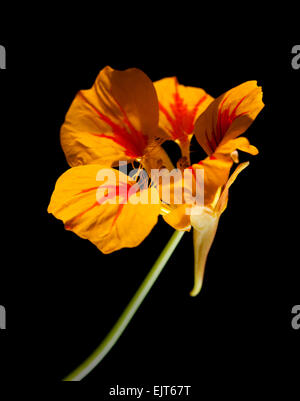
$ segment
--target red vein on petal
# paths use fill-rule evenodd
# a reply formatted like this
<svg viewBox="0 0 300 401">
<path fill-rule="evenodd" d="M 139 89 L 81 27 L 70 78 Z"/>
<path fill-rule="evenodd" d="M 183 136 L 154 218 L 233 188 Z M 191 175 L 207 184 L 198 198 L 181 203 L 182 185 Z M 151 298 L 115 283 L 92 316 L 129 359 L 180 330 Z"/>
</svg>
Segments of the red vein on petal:
<svg viewBox="0 0 300 401">
<path fill-rule="evenodd" d="M 96 190 L 100 187 L 98 186 L 94 186 L 96 187 L 93 187 L 81 190 L 80 192 L 76 194 L 76 195 L 92 191 L 92 190 Z"/>
<path fill-rule="evenodd" d="M 220 106 L 218 113 L 217 127 L 216 127 L 218 138 L 218 143 L 220 143 L 230 126 L 236 118 L 237 118 L 248 113 L 247 111 L 237 114 L 236 113 L 239 107 L 246 97 L 246 95 L 240 99 L 234 108 L 230 113 L 229 107 L 224 110 L 222 110 L 224 103 L 227 99 L 227 97 L 224 98 Z"/>
<path fill-rule="evenodd" d="M 120 206 L 119 204 L 118 210 L 113 220 L 111 228 L 112 229 L 116 223 L 118 218 L 119 218 L 123 209 L 124 205 L 125 204 L 121 204 Z"/>
<path fill-rule="evenodd" d="M 211 153 L 215 152 L 214 151 L 214 149 L 212 144 L 209 139 L 209 137 L 206 129 L 205 133 L 205 137 L 207 142 L 207 144 Z"/>
<path fill-rule="evenodd" d="M 211 135 L 205 132 L 205 136 L 210 149 L 213 153 L 219 144 L 222 140 L 228 130 L 235 119 L 244 115 L 248 113 L 248 111 L 243 112 L 237 115 L 238 108 L 247 96 L 242 97 L 235 106 L 233 110 L 230 113 L 230 106 L 223 109 L 225 103 L 229 96 L 225 96 L 221 103 L 220 103 L 218 111 L 216 127 L 212 128 Z"/>
<path fill-rule="evenodd" d="M 131 123 L 128 118 L 123 108 L 116 102 L 121 111 L 123 115 L 123 121 L 125 126 L 121 126 L 114 122 L 107 116 L 102 113 L 80 92 L 79 93 L 80 97 L 95 111 L 102 121 L 111 127 L 112 131 L 112 135 L 107 134 L 103 133 L 98 134 L 94 133 L 91 133 L 92 135 L 109 139 L 113 141 L 119 145 L 124 148 L 126 156 L 131 158 L 135 158 L 143 156 L 145 149 L 147 145 L 147 137 L 137 130 L 135 128 Z M 129 130 L 127 132 L 126 125 Z"/>
<path fill-rule="evenodd" d="M 171 116 L 167 110 L 160 101 L 159 104 L 159 109 L 165 116 L 167 120 L 172 127 L 173 129 L 174 120 Z M 169 132 L 174 139 L 177 139 L 174 136 L 174 132 L 171 130 L 169 130 Z"/>
<path fill-rule="evenodd" d="M 188 135 L 189 134 L 193 133 L 194 129 L 194 124 L 196 115 L 198 111 L 200 105 L 207 99 L 207 95 L 203 95 L 199 100 L 191 111 L 190 114 L 190 118 L 189 125 L 187 131 Z"/>
<path fill-rule="evenodd" d="M 173 96 L 173 103 L 168 103 L 174 117 L 172 116 L 161 102 L 159 102 L 159 109 L 165 116 L 171 127 L 171 131 L 170 129 L 169 132 L 173 138 L 180 140 L 184 139 L 193 132 L 195 119 L 199 107 L 207 98 L 206 94 L 201 97 L 191 110 L 188 109 L 188 105 L 184 102 L 184 98 L 180 96 L 179 91 L 179 85 L 177 80 L 175 77 L 174 81 L 175 85 L 175 91 L 172 96 Z"/>
<path fill-rule="evenodd" d="M 119 197 L 124 196 L 123 201 L 127 200 L 129 191 L 132 185 L 128 183 L 122 183 L 116 186 L 112 185 L 101 185 L 97 187 L 93 187 L 81 190 L 77 195 L 89 192 L 93 190 L 98 190 L 98 188 L 102 188 L 107 190 L 112 189 L 116 189 L 109 193 L 109 191 L 106 195 L 99 199 L 89 207 L 65 223 L 65 230 L 72 230 L 78 219 L 79 219 L 92 209 L 97 206 L 103 205 L 105 201 L 115 198 Z M 116 215 L 117 217 L 114 217 L 113 223 L 114 224 L 119 215 L 119 208 Z M 123 207 L 125 204 L 120 204 L 119 206 Z M 126 199 L 125 196 L 125 190 L 126 192 Z"/>
<path fill-rule="evenodd" d="M 89 211 L 93 209 L 94 207 L 99 206 L 99 204 L 97 200 L 94 204 L 93 204 L 88 208 L 65 223 L 65 229 L 68 230 L 72 230 L 74 226 L 75 223 L 76 225 L 76 221 L 84 215 Z"/>
</svg>

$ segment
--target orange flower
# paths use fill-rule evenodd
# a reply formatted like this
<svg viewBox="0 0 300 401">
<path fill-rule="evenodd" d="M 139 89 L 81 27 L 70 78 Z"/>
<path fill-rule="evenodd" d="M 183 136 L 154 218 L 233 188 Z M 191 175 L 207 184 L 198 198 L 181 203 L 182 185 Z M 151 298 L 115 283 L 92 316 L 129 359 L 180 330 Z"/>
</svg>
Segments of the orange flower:
<svg viewBox="0 0 300 401">
<path fill-rule="evenodd" d="M 76 96 L 68 112 L 61 130 L 61 143 L 68 162 L 72 168 L 62 175 L 57 182 L 48 210 L 64 222 L 65 228 L 92 242 L 105 254 L 122 248 L 137 246 L 150 232 L 157 221 L 159 214 L 163 215 L 165 221 L 177 230 L 189 230 L 194 227 L 195 283 L 191 295 L 196 295 L 201 289 L 206 260 L 216 232 L 220 216 L 226 208 L 229 188 L 237 176 L 249 163 L 241 163 L 230 177 L 230 171 L 234 162 L 238 163 L 237 149 L 254 155 L 259 152 L 246 138 L 241 136 L 254 120 L 263 106 L 261 90 L 254 81 L 245 82 L 214 100 L 202 89 L 179 85 L 176 78 L 166 78 L 154 83 L 141 71 L 136 68 L 118 72 L 106 66 L 100 73 L 91 89 L 80 91 Z M 154 180 L 154 173 L 175 170 L 167 154 L 160 145 L 167 139 L 176 141 L 181 147 L 182 155 L 186 162 L 179 172 L 192 174 L 192 181 L 187 185 L 184 178 L 167 184 L 171 197 L 167 201 L 162 195 L 164 186 Z M 200 184 L 197 177 L 199 171 L 204 173 L 203 204 L 184 199 L 179 205 L 175 195 L 176 185 L 181 185 L 179 192 L 194 194 Z M 208 155 L 204 160 L 189 167 L 189 147 L 193 134 Z M 139 167 L 135 174 L 130 176 L 114 168 L 119 161 L 137 163 Z M 152 180 L 148 186 L 148 174 L 143 178 L 140 173 L 144 167 Z"/>
</svg>

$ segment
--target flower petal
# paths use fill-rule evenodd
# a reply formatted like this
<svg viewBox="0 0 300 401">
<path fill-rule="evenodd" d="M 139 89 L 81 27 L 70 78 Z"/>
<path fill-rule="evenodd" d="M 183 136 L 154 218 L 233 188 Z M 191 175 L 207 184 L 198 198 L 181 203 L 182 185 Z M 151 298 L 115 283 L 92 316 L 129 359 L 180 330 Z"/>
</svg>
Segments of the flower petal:
<svg viewBox="0 0 300 401">
<path fill-rule="evenodd" d="M 175 229 L 177 230 L 184 231 L 190 231 L 191 227 L 190 218 L 190 216 L 187 210 L 188 207 L 189 209 L 189 205 L 185 204 L 183 204 L 173 208 L 171 211 L 163 216 L 164 220 Z"/>
<path fill-rule="evenodd" d="M 229 155 L 237 149 L 250 154 L 252 155 L 256 155 L 259 153 L 257 148 L 249 143 L 248 139 L 244 137 L 240 137 L 238 138 L 232 139 L 219 145 L 216 151 L 215 152 L 215 156 L 218 157 L 218 154 Z"/>
<path fill-rule="evenodd" d="M 160 145 L 155 144 L 152 146 L 148 147 L 148 148 L 144 156 L 141 161 L 141 163 L 147 172 L 150 178 L 151 176 L 151 170 L 154 169 L 161 169 L 165 168 L 169 170 L 170 171 L 174 169 L 174 166 L 168 155 L 165 151 Z"/>
<path fill-rule="evenodd" d="M 118 160 L 128 160 L 142 157 L 148 144 L 158 136 L 158 101 L 154 87 L 150 79 L 140 69 L 130 69 L 123 71 L 114 70 L 106 66 L 99 74 L 91 89 L 79 91 L 74 100 L 67 114 L 61 129 L 61 144 L 68 162 L 72 166 L 94 163 L 111 166 Z"/>
<path fill-rule="evenodd" d="M 208 208 L 204 207 L 205 208 L 199 208 L 200 212 L 196 214 L 191 214 L 191 223 L 193 227 L 194 255 L 194 286 L 190 294 L 192 296 L 198 295 L 202 287 L 205 268 L 207 257 L 215 236 L 218 224 L 219 217 L 215 214 Z"/>
<path fill-rule="evenodd" d="M 194 129 L 194 123 L 197 118 L 206 108 L 212 102 L 213 98 L 200 88 L 190 87 L 179 84 L 176 77 L 170 77 L 154 82 L 154 86 L 158 95 L 159 105 L 159 125 L 171 138 L 179 143 L 182 149 L 183 156 L 187 156 L 188 154 L 190 139 Z"/>
<path fill-rule="evenodd" d="M 193 164 L 192 168 L 195 173 L 197 169 L 204 169 L 204 205 L 210 207 L 215 201 L 216 196 L 219 192 L 219 188 L 222 188 L 226 183 L 228 179 L 229 175 L 233 162 L 230 158 L 221 156 L 219 157 L 211 156 L 201 161 L 197 164 Z"/>
<path fill-rule="evenodd" d="M 108 168 L 98 165 L 86 165 L 72 168 L 67 171 L 58 179 L 47 211 L 64 222 L 65 228 L 74 232 L 82 238 L 88 239 L 93 243 L 104 253 L 109 253 L 125 247 L 134 247 L 140 244 L 150 232 L 157 221 L 160 210 L 160 206 L 157 194 L 153 188 L 138 191 L 137 195 L 143 198 L 156 195 L 154 204 L 139 202 L 135 204 L 131 203 L 133 183 L 129 181 L 127 176 L 117 170 Z"/>
<path fill-rule="evenodd" d="M 220 215 L 223 213 L 227 206 L 229 189 L 237 177 L 240 172 L 246 168 L 249 164 L 249 162 L 245 162 L 240 164 L 239 164 L 235 170 L 230 177 L 225 186 L 218 201 L 216 205 L 215 211 Z"/>
<path fill-rule="evenodd" d="M 229 140 L 237 137 L 243 133 L 252 123 L 258 114 L 264 106 L 262 99 L 262 92 L 261 87 L 258 87 L 256 81 L 248 81 L 230 90 L 219 97 L 212 102 L 205 111 L 197 120 L 195 124 L 195 135 L 199 143 L 209 156 L 217 150 L 218 146 L 224 144 Z"/>
</svg>

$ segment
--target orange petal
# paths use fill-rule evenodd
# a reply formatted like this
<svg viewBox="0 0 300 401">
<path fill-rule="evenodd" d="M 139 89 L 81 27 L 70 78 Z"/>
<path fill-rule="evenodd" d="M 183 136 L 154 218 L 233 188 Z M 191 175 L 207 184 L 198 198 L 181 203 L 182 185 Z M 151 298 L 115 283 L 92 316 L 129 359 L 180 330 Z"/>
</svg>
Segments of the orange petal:
<svg viewBox="0 0 300 401">
<path fill-rule="evenodd" d="M 261 87 L 258 87 L 256 81 L 248 81 L 230 90 L 222 95 L 212 102 L 202 115 L 198 118 L 195 124 L 195 135 L 199 143 L 209 156 L 217 150 L 218 146 L 224 144 L 229 140 L 237 137 L 243 133 L 252 123 L 258 114 L 264 106 L 262 99 L 262 92 Z"/>
<path fill-rule="evenodd" d="M 179 205 L 171 210 L 170 213 L 164 215 L 163 217 L 165 221 L 175 229 L 177 230 L 184 231 L 190 231 L 191 227 L 190 218 L 189 210 L 188 212 L 189 205 L 183 204 L 184 205 Z"/>
<path fill-rule="evenodd" d="M 154 144 L 153 146 L 148 147 L 144 157 L 142 158 L 141 163 L 147 172 L 149 176 L 150 178 L 151 176 L 151 169 L 167 169 L 170 171 L 174 169 L 174 166 L 168 155 L 163 148 L 159 145 Z"/>
<path fill-rule="evenodd" d="M 230 158 L 220 155 L 220 157 L 210 156 L 196 164 L 193 165 L 192 168 L 195 172 L 198 169 L 204 169 L 204 206 L 210 206 L 215 203 L 215 199 L 218 193 L 219 193 L 219 189 L 223 187 L 226 183 L 228 179 L 229 175 L 233 162 Z"/>
<path fill-rule="evenodd" d="M 250 154 L 252 155 L 256 155 L 259 153 L 257 148 L 249 143 L 248 139 L 244 137 L 240 137 L 235 139 L 229 140 L 218 146 L 215 154 L 218 158 L 218 154 L 230 155 L 233 152 L 237 149 Z"/>
<path fill-rule="evenodd" d="M 99 74 L 91 89 L 78 92 L 67 114 L 61 129 L 61 144 L 68 162 L 72 166 L 94 163 L 111 166 L 118 160 L 128 160 L 142 157 L 148 144 L 158 135 L 158 102 L 156 93 L 152 81 L 139 69 L 130 69 L 123 71 L 114 70 L 106 66 Z"/>
<path fill-rule="evenodd" d="M 179 143 L 182 149 L 183 156 L 188 156 L 189 145 L 191 135 L 194 129 L 194 123 L 197 118 L 206 108 L 212 101 L 214 99 L 203 90 L 204 89 L 185 86 L 179 84 L 176 77 L 170 77 L 154 82 L 154 86 L 158 95 L 159 105 L 159 125 L 171 138 Z"/>
<path fill-rule="evenodd" d="M 126 203 L 126 198 L 131 199 L 130 193 L 133 187 L 133 183 L 129 181 L 127 176 L 117 170 L 109 168 L 105 169 L 99 165 L 86 165 L 72 168 L 67 171 L 58 179 L 47 211 L 64 222 L 65 228 L 74 232 L 79 236 L 89 240 L 93 243 L 104 253 L 109 253 L 125 247 L 134 247 L 140 244 L 150 232 L 157 221 L 160 210 L 159 201 L 155 204 L 145 204 L 140 202 L 136 204 Z M 142 197 L 149 196 L 150 188 L 137 192 Z"/>
<path fill-rule="evenodd" d="M 240 164 L 239 164 L 235 170 L 230 177 L 226 184 L 218 201 L 216 205 L 215 211 L 220 215 L 223 213 L 227 206 L 229 189 L 237 177 L 240 172 L 246 168 L 249 164 L 249 162 L 245 162 Z"/>
</svg>

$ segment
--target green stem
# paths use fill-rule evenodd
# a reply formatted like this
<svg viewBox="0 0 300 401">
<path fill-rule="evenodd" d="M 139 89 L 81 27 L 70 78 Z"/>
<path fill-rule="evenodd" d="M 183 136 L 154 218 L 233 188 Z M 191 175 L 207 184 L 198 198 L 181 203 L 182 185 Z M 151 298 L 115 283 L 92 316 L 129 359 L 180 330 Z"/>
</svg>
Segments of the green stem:
<svg viewBox="0 0 300 401">
<path fill-rule="evenodd" d="M 125 309 L 111 330 L 102 342 L 90 356 L 70 374 L 62 380 L 64 381 L 79 381 L 89 374 L 102 360 L 112 348 L 122 334 L 153 285 L 175 249 L 184 234 L 184 231 L 175 231 L 171 238 L 165 247 L 150 271 L 130 302 Z"/>
</svg>

